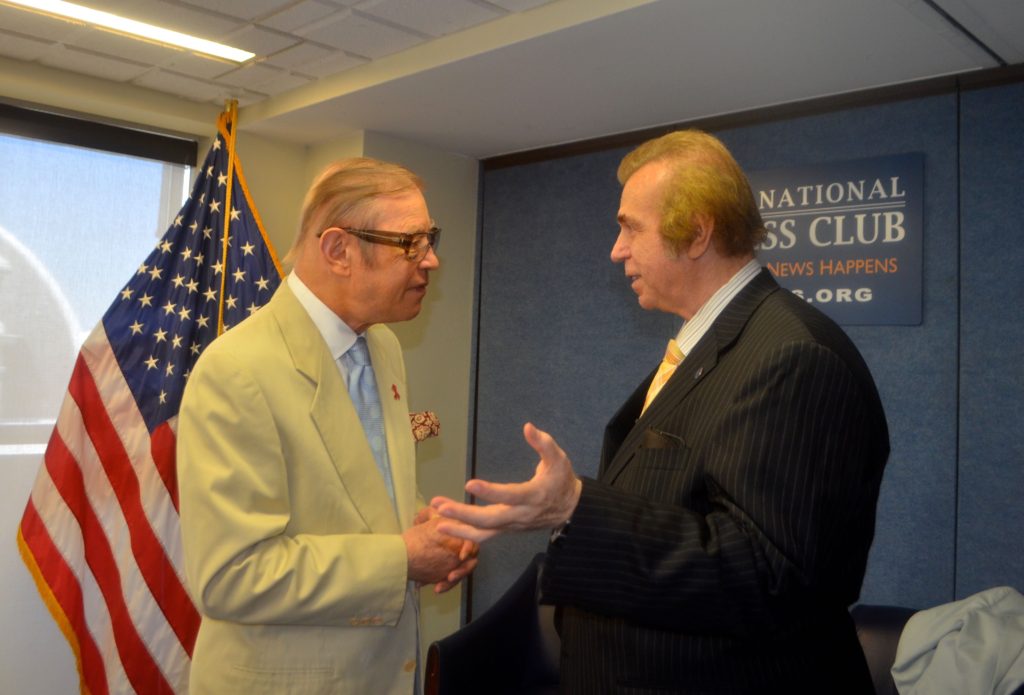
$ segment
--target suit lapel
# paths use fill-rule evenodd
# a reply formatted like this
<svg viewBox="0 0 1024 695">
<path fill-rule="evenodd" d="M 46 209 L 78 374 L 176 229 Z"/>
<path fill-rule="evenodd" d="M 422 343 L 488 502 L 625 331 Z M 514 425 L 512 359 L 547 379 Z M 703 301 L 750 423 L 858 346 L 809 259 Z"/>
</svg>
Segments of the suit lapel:
<svg viewBox="0 0 1024 695">
<path fill-rule="evenodd" d="M 318 330 L 286 283 L 282 283 L 268 307 L 273 311 L 296 369 L 315 384 L 315 392 L 309 407 L 312 420 L 324 446 L 352 502 L 368 527 L 375 532 L 400 533 L 397 516 L 383 481 L 373 461 L 373 455 L 338 368 Z"/>
<path fill-rule="evenodd" d="M 767 296 L 779 288 L 769 271 L 762 269 L 722 311 L 700 341 L 686 357 L 649 407 L 635 422 L 622 440 L 601 479 L 612 483 L 632 458 L 648 429 L 657 427 L 676 409 L 698 384 L 709 376 L 717 365 L 721 355 L 730 349 L 755 310 Z M 638 413 L 654 372 L 637 390 L 612 422 L 630 413 Z M 606 431 L 606 448 L 609 442 L 611 431 Z M 621 422 L 616 431 L 624 431 Z M 637 406 L 637 394 L 642 394 Z"/>
</svg>

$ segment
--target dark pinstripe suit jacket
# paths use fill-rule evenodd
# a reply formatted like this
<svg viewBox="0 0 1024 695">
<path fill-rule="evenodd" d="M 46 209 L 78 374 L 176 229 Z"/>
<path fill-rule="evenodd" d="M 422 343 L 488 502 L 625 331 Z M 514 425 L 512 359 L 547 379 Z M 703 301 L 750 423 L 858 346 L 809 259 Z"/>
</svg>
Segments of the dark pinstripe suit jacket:
<svg viewBox="0 0 1024 695">
<path fill-rule="evenodd" d="M 874 530 L 875 506 L 890 443 L 883 410 L 869 370 L 848 337 L 831 320 L 778 285 L 764 270 L 737 295 L 687 357 L 643 416 L 639 415 L 650 377 L 641 384 L 607 426 L 598 480 L 585 479 L 581 498 L 565 537 L 551 544 L 541 580 L 541 600 L 559 606 L 564 693 L 869 693 L 871 685 L 847 607 L 857 599 Z"/>
</svg>

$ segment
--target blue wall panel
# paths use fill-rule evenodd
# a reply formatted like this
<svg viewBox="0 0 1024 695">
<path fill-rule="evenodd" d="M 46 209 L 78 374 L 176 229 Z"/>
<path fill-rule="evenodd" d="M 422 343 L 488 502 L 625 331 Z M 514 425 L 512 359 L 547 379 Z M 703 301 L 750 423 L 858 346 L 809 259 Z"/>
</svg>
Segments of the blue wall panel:
<svg viewBox="0 0 1024 695">
<path fill-rule="evenodd" d="M 990 562 L 1008 568 L 1004 583 L 1024 584 L 1022 539 L 1004 529 L 1021 527 L 1021 504 L 1012 499 L 1024 476 L 1019 433 L 1015 453 L 992 435 L 990 422 L 1013 428 L 1020 395 L 1021 356 L 1021 312 L 1004 300 L 1021 296 L 1020 248 L 1008 225 L 1021 219 L 1021 145 L 1017 126 L 997 121 L 987 134 L 992 149 L 1004 149 L 1005 207 L 994 213 L 1000 234 L 993 242 L 991 223 L 970 233 L 989 249 L 977 259 L 980 297 L 972 297 L 970 277 L 964 276 L 963 299 L 979 309 L 964 325 L 994 332 L 990 315 L 1015 311 L 1015 340 L 994 357 L 1016 375 L 1001 387 L 1002 401 L 985 402 L 991 379 L 1007 381 L 991 364 L 992 340 L 983 341 L 989 352 L 972 352 L 966 338 L 960 355 L 958 185 L 958 97 L 949 94 L 732 129 L 717 132 L 748 171 L 913 152 L 925 154 L 924 317 L 920 326 L 860 326 L 847 328 L 874 373 L 888 414 L 893 448 L 882 489 L 876 537 L 861 600 L 923 607 L 953 600 L 968 583 L 979 588 L 992 585 L 992 568 L 973 558 L 974 575 L 962 569 L 968 551 L 1016 553 L 1011 563 L 997 557 Z M 613 173 L 628 148 L 485 171 L 483 197 L 476 475 L 490 479 L 519 480 L 530 477 L 537 458 L 521 439 L 521 424 L 529 419 L 556 436 L 582 475 L 594 475 L 604 424 L 644 375 L 658 362 L 665 341 L 679 328 L 677 318 L 641 311 L 619 267 L 607 258 L 617 232 L 615 217 L 620 189 Z M 531 556 L 545 548 L 546 534 L 499 538 L 486 545 L 473 584 L 473 615 L 488 607 L 515 578 Z M 958 401 L 958 360 L 978 371 L 976 401 Z M 978 440 L 970 477 L 959 480 L 961 566 L 957 562 L 958 431 L 963 477 L 968 466 L 965 450 L 973 435 Z M 1004 448 L 1001 466 L 1016 466 L 1011 490 L 1000 485 L 984 446 Z M 987 97 L 1002 103 L 1020 98 L 1020 87 L 1002 94 L 973 94 L 981 123 L 992 108 Z M 971 194 L 985 210 L 992 204 L 979 179 L 976 192 L 967 188 L 969 158 L 964 157 L 965 207 Z M 989 281 L 999 265 L 992 257 L 1019 260 L 995 291 Z M 1011 528 L 988 501 L 996 498 L 1015 510 L 1017 525 Z M 964 508 L 972 508 L 979 521 L 964 522 Z M 1005 416 L 992 418 L 992 406 L 1005 407 Z M 990 541 L 993 535 L 1016 536 L 1013 540 Z"/>
<path fill-rule="evenodd" d="M 995 585 L 1008 584 L 1024 590 L 1024 408 L 1024 246 L 1021 242 L 1024 213 L 1024 120 L 1024 84 L 964 93 L 961 110 L 961 298 L 959 492 L 956 596 L 962 597 Z"/>
</svg>

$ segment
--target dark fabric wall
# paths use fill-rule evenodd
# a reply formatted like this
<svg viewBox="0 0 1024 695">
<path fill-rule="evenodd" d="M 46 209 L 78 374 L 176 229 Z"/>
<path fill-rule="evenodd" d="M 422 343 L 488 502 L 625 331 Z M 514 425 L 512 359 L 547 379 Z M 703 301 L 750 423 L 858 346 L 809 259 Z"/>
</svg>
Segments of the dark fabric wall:
<svg viewBox="0 0 1024 695">
<path fill-rule="evenodd" d="M 1024 88 L 1013 86 L 908 100 L 715 132 L 748 171 L 914 152 L 925 153 L 923 320 L 919 326 L 859 326 L 846 328 L 871 367 L 886 407 L 892 436 L 892 453 L 881 493 L 876 536 L 861 601 L 929 607 L 1001 583 L 1024 587 L 1024 502 L 1024 458 L 1019 424 L 1022 386 L 1021 250 L 1015 239 L 1023 206 L 1020 190 L 1024 150 L 1019 124 Z M 629 147 L 484 171 L 482 202 L 477 422 L 473 475 L 495 480 L 521 480 L 531 476 L 537 458 L 521 438 L 521 424 L 529 420 L 556 436 L 582 476 L 595 474 L 603 426 L 636 384 L 659 360 L 665 341 L 679 329 L 678 318 L 641 311 L 619 265 L 610 262 L 619 192 L 614 170 Z M 471 615 L 492 604 L 546 542 L 546 534 L 501 537 L 486 544 L 473 582 Z"/>
<path fill-rule="evenodd" d="M 1024 591 L 1024 401 L 1024 247 L 1021 242 L 1024 213 L 1024 118 L 1024 83 L 1010 86 L 964 93 L 961 105 L 960 189 L 961 203 L 959 251 L 960 267 L 960 326 L 958 489 L 956 573 L 957 596 L 969 595 L 989 586 L 1007 584 Z"/>
</svg>

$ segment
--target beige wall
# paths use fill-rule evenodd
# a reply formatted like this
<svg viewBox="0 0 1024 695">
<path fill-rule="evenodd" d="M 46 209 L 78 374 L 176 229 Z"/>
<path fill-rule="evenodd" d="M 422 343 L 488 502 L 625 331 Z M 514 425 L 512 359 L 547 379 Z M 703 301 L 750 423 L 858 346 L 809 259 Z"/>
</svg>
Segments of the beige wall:
<svg viewBox="0 0 1024 695">
<path fill-rule="evenodd" d="M 237 148 L 250 193 L 280 258 L 284 256 L 293 240 L 303 196 L 314 176 L 329 162 L 342 157 L 364 154 L 403 163 L 419 173 L 427 183 L 427 199 L 433 216 L 444 229 L 440 269 L 435 274 L 420 318 L 394 327 L 405 349 L 412 409 L 437 411 L 442 421 L 442 435 L 418 446 L 421 491 L 427 499 L 439 493 L 461 498 L 467 463 L 477 202 L 477 162 L 374 133 L 362 133 L 309 147 L 274 141 L 246 132 L 243 110 Z M 21 457 L 0 473 L 0 516 L 11 533 L 11 542 L 0 545 L 0 583 L 8 590 L 0 609 L 0 623 L 13 627 L 0 638 L 0 681 L 13 692 L 76 692 L 77 678 L 70 650 L 38 595 L 12 540 L 39 464 L 39 458 Z M 423 646 L 459 628 L 461 588 L 440 597 L 423 591 Z M 50 82 L 47 89 L 33 85 L 33 100 L 68 110 L 105 115 L 118 111 L 117 104 L 105 103 L 101 110 L 81 94 L 78 80 L 69 80 L 65 88 L 58 79 Z M 194 123 L 196 104 L 181 104 L 181 116 L 165 112 L 150 119 L 142 109 L 123 109 L 139 116 L 138 125 L 163 128 L 170 122 L 179 127 L 187 116 Z M 211 115 L 207 132 L 211 137 L 216 128 L 216 113 Z M 152 103 L 135 95 L 124 104 Z M 6 81 L 0 80 L 0 96 L 27 96 L 2 91 Z M 209 138 L 198 145 L 201 158 L 209 146 Z M 174 106 L 165 98 L 161 103 L 173 112 Z M 117 100 L 116 90 L 108 95 Z"/>
</svg>

